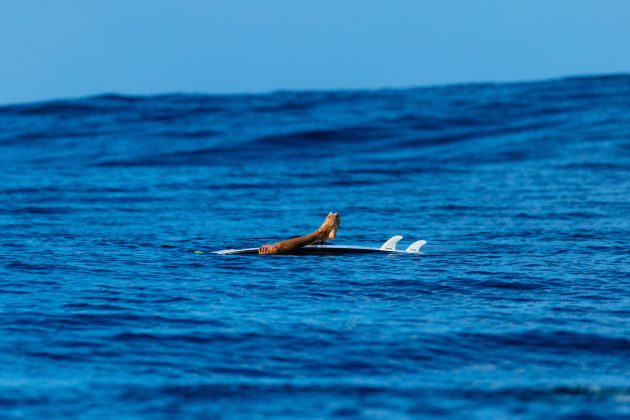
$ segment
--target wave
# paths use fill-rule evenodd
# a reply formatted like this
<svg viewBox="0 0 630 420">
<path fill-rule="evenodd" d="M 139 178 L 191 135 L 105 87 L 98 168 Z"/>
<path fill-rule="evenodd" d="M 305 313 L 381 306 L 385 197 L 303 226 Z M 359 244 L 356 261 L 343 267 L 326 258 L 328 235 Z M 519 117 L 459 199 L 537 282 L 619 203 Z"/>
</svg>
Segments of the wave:
<svg viewBox="0 0 630 420">
<path fill-rule="evenodd" d="M 455 86 L 378 91 L 277 93 L 262 95 L 188 95 L 182 94 L 143 96 L 108 94 L 73 100 L 62 100 L 0 107 L 0 117 L 23 116 L 64 118 L 56 122 L 53 130 L 29 130 L 24 125 L 8 131 L 11 137 L 4 140 L 17 144 L 29 140 L 107 135 L 108 139 L 124 137 L 127 129 L 135 136 L 163 137 L 169 139 L 221 136 L 227 140 L 242 131 L 247 140 L 265 142 L 267 147 L 284 147 L 305 144 L 347 144 L 376 141 L 396 147 L 455 144 L 478 138 L 516 135 L 524 133 L 541 134 L 561 129 L 579 113 L 590 110 L 604 113 L 606 104 L 593 100 L 593 96 L 616 94 L 617 101 L 609 106 L 630 103 L 630 76 L 618 75 L 520 84 Z M 247 124 L 258 125 L 268 124 L 260 135 L 248 134 Z M 297 120 L 303 128 L 293 128 Z M 327 117 L 334 114 L 336 118 L 328 122 Z M 275 115 L 283 117 L 277 121 L 273 120 Z M 296 109 L 304 113 L 294 116 Z M 262 111 L 270 116 L 259 116 Z M 273 118 L 265 124 L 265 118 Z"/>
<path fill-rule="evenodd" d="M 572 331 L 547 331 L 531 330 L 518 333 L 500 334 L 461 333 L 463 341 L 479 343 L 480 348 L 501 348 L 505 349 L 514 348 L 526 348 L 542 352 L 561 353 L 568 352 L 572 354 L 589 353 L 624 357 L 630 350 L 630 340 L 624 337 L 612 337 L 605 335 Z"/>
</svg>

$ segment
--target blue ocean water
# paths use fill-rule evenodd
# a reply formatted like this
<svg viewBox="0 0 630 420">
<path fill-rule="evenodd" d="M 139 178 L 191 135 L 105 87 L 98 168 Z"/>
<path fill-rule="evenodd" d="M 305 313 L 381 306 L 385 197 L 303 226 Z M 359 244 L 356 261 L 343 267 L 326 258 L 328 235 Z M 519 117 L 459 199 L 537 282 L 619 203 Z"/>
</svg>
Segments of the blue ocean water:
<svg viewBox="0 0 630 420">
<path fill-rule="evenodd" d="M 630 416 L 630 75 L 613 75 L 510 84 L 480 84 L 396 90 L 270 93 L 263 95 L 169 95 L 142 97 L 110 95 L 0 107 L 0 228 L 0 416 L 33 418 L 343 417 L 401 418 L 431 416 L 540 418 L 592 416 L 608 418 Z M 254 246 L 313 231 L 330 210 L 343 214 L 337 244 L 378 246 L 392 235 L 403 234 L 402 247 L 420 238 L 428 241 L 423 255 L 223 256 L 208 253 L 212 250 Z"/>
</svg>

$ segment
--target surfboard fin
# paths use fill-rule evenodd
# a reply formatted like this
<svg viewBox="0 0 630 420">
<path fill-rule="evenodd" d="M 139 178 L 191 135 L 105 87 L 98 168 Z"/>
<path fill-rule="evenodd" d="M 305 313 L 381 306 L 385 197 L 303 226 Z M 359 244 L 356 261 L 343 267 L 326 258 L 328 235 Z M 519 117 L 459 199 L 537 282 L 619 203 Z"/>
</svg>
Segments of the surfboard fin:
<svg viewBox="0 0 630 420">
<path fill-rule="evenodd" d="M 385 242 L 380 248 L 382 250 L 392 251 L 396 250 L 396 246 L 398 242 L 402 239 L 403 239 L 403 236 L 399 235 L 392 237 Z"/>
<path fill-rule="evenodd" d="M 408 247 L 405 252 L 414 253 L 415 253 L 419 252 L 420 248 L 426 244 L 428 242 L 424 240 L 420 240 L 415 242 Z"/>
</svg>

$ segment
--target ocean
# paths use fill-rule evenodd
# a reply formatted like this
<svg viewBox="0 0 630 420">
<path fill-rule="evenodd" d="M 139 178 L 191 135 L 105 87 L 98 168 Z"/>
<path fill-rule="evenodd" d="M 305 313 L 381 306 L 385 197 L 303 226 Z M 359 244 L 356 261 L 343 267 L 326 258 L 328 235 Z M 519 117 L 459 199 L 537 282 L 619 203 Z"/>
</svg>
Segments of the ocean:
<svg viewBox="0 0 630 420">
<path fill-rule="evenodd" d="M 173 94 L 152 96 L 108 95 L 0 106 L 0 311 L 0 417 L 5 418 L 326 418 L 330 417 L 407 418 L 437 417 L 518 418 L 630 418 L 630 75 L 619 74 L 518 83 L 486 83 L 403 89 L 285 92 L 250 95 Z M 392 235 L 404 235 L 400 248 L 422 238 L 427 241 L 422 255 L 228 256 L 212 254 L 213 250 L 254 247 L 313 231 L 331 210 L 342 214 L 336 245 L 379 246 Z"/>
</svg>

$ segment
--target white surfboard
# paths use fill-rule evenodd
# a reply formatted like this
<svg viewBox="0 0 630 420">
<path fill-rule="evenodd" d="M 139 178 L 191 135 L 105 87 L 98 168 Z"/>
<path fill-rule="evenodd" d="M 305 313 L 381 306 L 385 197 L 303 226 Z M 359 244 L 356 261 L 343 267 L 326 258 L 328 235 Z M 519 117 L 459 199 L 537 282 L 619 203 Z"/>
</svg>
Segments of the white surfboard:
<svg viewBox="0 0 630 420">
<path fill-rule="evenodd" d="M 326 254 L 370 253 L 393 253 L 416 254 L 420 254 L 420 248 L 426 244 L 425 240 L 416 241 L 404 250 L 405 251 L 396 249 L 396 245 L 403 237 L 398 235 L 389 239 L 379 248 L 356 246 L 332 245 L 325 244 L 309 245 L 305 246 L 285 255 Z M 246 248 L 244 249 L 229 249 L 217 251 L 211 253 L 223 255 L 248 254 L 258 254 L 258 248 Z"/>
</svg>

